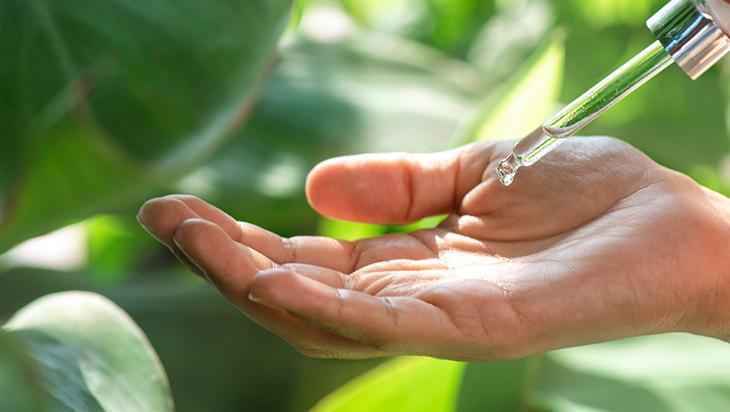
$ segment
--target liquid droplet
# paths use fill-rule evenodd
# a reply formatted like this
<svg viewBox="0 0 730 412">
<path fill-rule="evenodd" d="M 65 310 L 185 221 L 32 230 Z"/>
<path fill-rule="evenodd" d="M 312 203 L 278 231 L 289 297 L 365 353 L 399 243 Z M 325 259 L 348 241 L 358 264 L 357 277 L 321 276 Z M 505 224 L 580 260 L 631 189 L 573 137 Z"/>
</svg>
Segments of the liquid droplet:
<svg viewBox="0 0 730 412">
<path fill-rule="evenodd" d="M 497 167 L 497 175 L 501 184 L 506 187 L 512 184 L 518 170 L 522 165 L 518 158 L 512 152 L 510 155 L 499 163 Z"/>
</svg>

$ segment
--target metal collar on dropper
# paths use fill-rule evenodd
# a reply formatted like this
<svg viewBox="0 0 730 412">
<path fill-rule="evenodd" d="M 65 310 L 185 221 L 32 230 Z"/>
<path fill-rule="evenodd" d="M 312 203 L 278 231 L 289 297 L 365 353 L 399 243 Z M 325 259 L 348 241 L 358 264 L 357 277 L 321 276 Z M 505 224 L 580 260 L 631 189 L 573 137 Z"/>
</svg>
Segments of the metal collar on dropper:
<svg viewBox="0 0 730 412">
<path fill-rule="evenodd" d="M 698 78 L 730 51 L 730 0 L 672 0 L 649 20 L 647 24 L 651 30 L 677 64 L 693 79 Z"/>
</svg>

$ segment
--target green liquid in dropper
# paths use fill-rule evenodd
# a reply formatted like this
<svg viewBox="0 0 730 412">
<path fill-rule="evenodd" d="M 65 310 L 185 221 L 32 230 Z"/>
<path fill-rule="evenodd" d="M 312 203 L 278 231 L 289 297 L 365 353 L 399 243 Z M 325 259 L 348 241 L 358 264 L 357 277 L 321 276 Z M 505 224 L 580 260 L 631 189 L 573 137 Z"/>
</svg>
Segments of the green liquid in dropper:
<svg viewBox="0 0 730 412">
<path fill-rule="evenodd" d="M 589 124 L 615 104 L 671 65 L 673 61 L 658 40 L 593 87 L 515 145 L 511 154 L 497 165 L 497 173 L 501 183 L 507 187 L 512 183 L 519 168 L 523 166 L 530 167 L 568 138 L 574 135 Z"/>
</svg>

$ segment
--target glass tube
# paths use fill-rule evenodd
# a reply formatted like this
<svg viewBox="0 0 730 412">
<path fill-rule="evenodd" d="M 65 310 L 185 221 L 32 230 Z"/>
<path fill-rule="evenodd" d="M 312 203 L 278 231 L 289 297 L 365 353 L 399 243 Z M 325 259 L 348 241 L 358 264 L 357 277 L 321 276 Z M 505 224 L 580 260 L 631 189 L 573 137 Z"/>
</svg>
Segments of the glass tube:
<svg viewBox="0 0 730 412">
<path fill-rule="evenodd" d="M 572 136 L 585 127 L 618 102 L 671 65 L 674 62 L 658 40 L 567 106 L 537 129 L 528 135 L 515 145 L 511 154 L 498 164 L 497 173 L 501 183 L 506 186 L 512 184 L 518 169 L 523 166 L 529 167 L 553 150 L 566 139 Z"/>
</svg>

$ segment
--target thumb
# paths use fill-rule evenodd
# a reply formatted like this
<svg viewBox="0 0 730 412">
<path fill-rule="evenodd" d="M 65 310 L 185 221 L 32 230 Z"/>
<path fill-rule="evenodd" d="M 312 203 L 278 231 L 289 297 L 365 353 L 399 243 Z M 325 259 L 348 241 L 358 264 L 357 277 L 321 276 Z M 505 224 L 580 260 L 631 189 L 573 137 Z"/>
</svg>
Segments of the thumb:
<svg viewBox="0 0 730 412">
<path fill-rule="evenodd" d="M 306 189 L 309 202 L 319 213 L 331 218 L 377 224 L 405 224 L 430 216 L 458 211 L 462 199 L 467 192 L 480 183 L 486 167 L 495 160 L 495 143 L 483 142 L 449 151 L 431 154 L 413 154 L 399 153 L 347 156 L 328 160 L 315 167 L 308 176 Z"/>
</svg>

